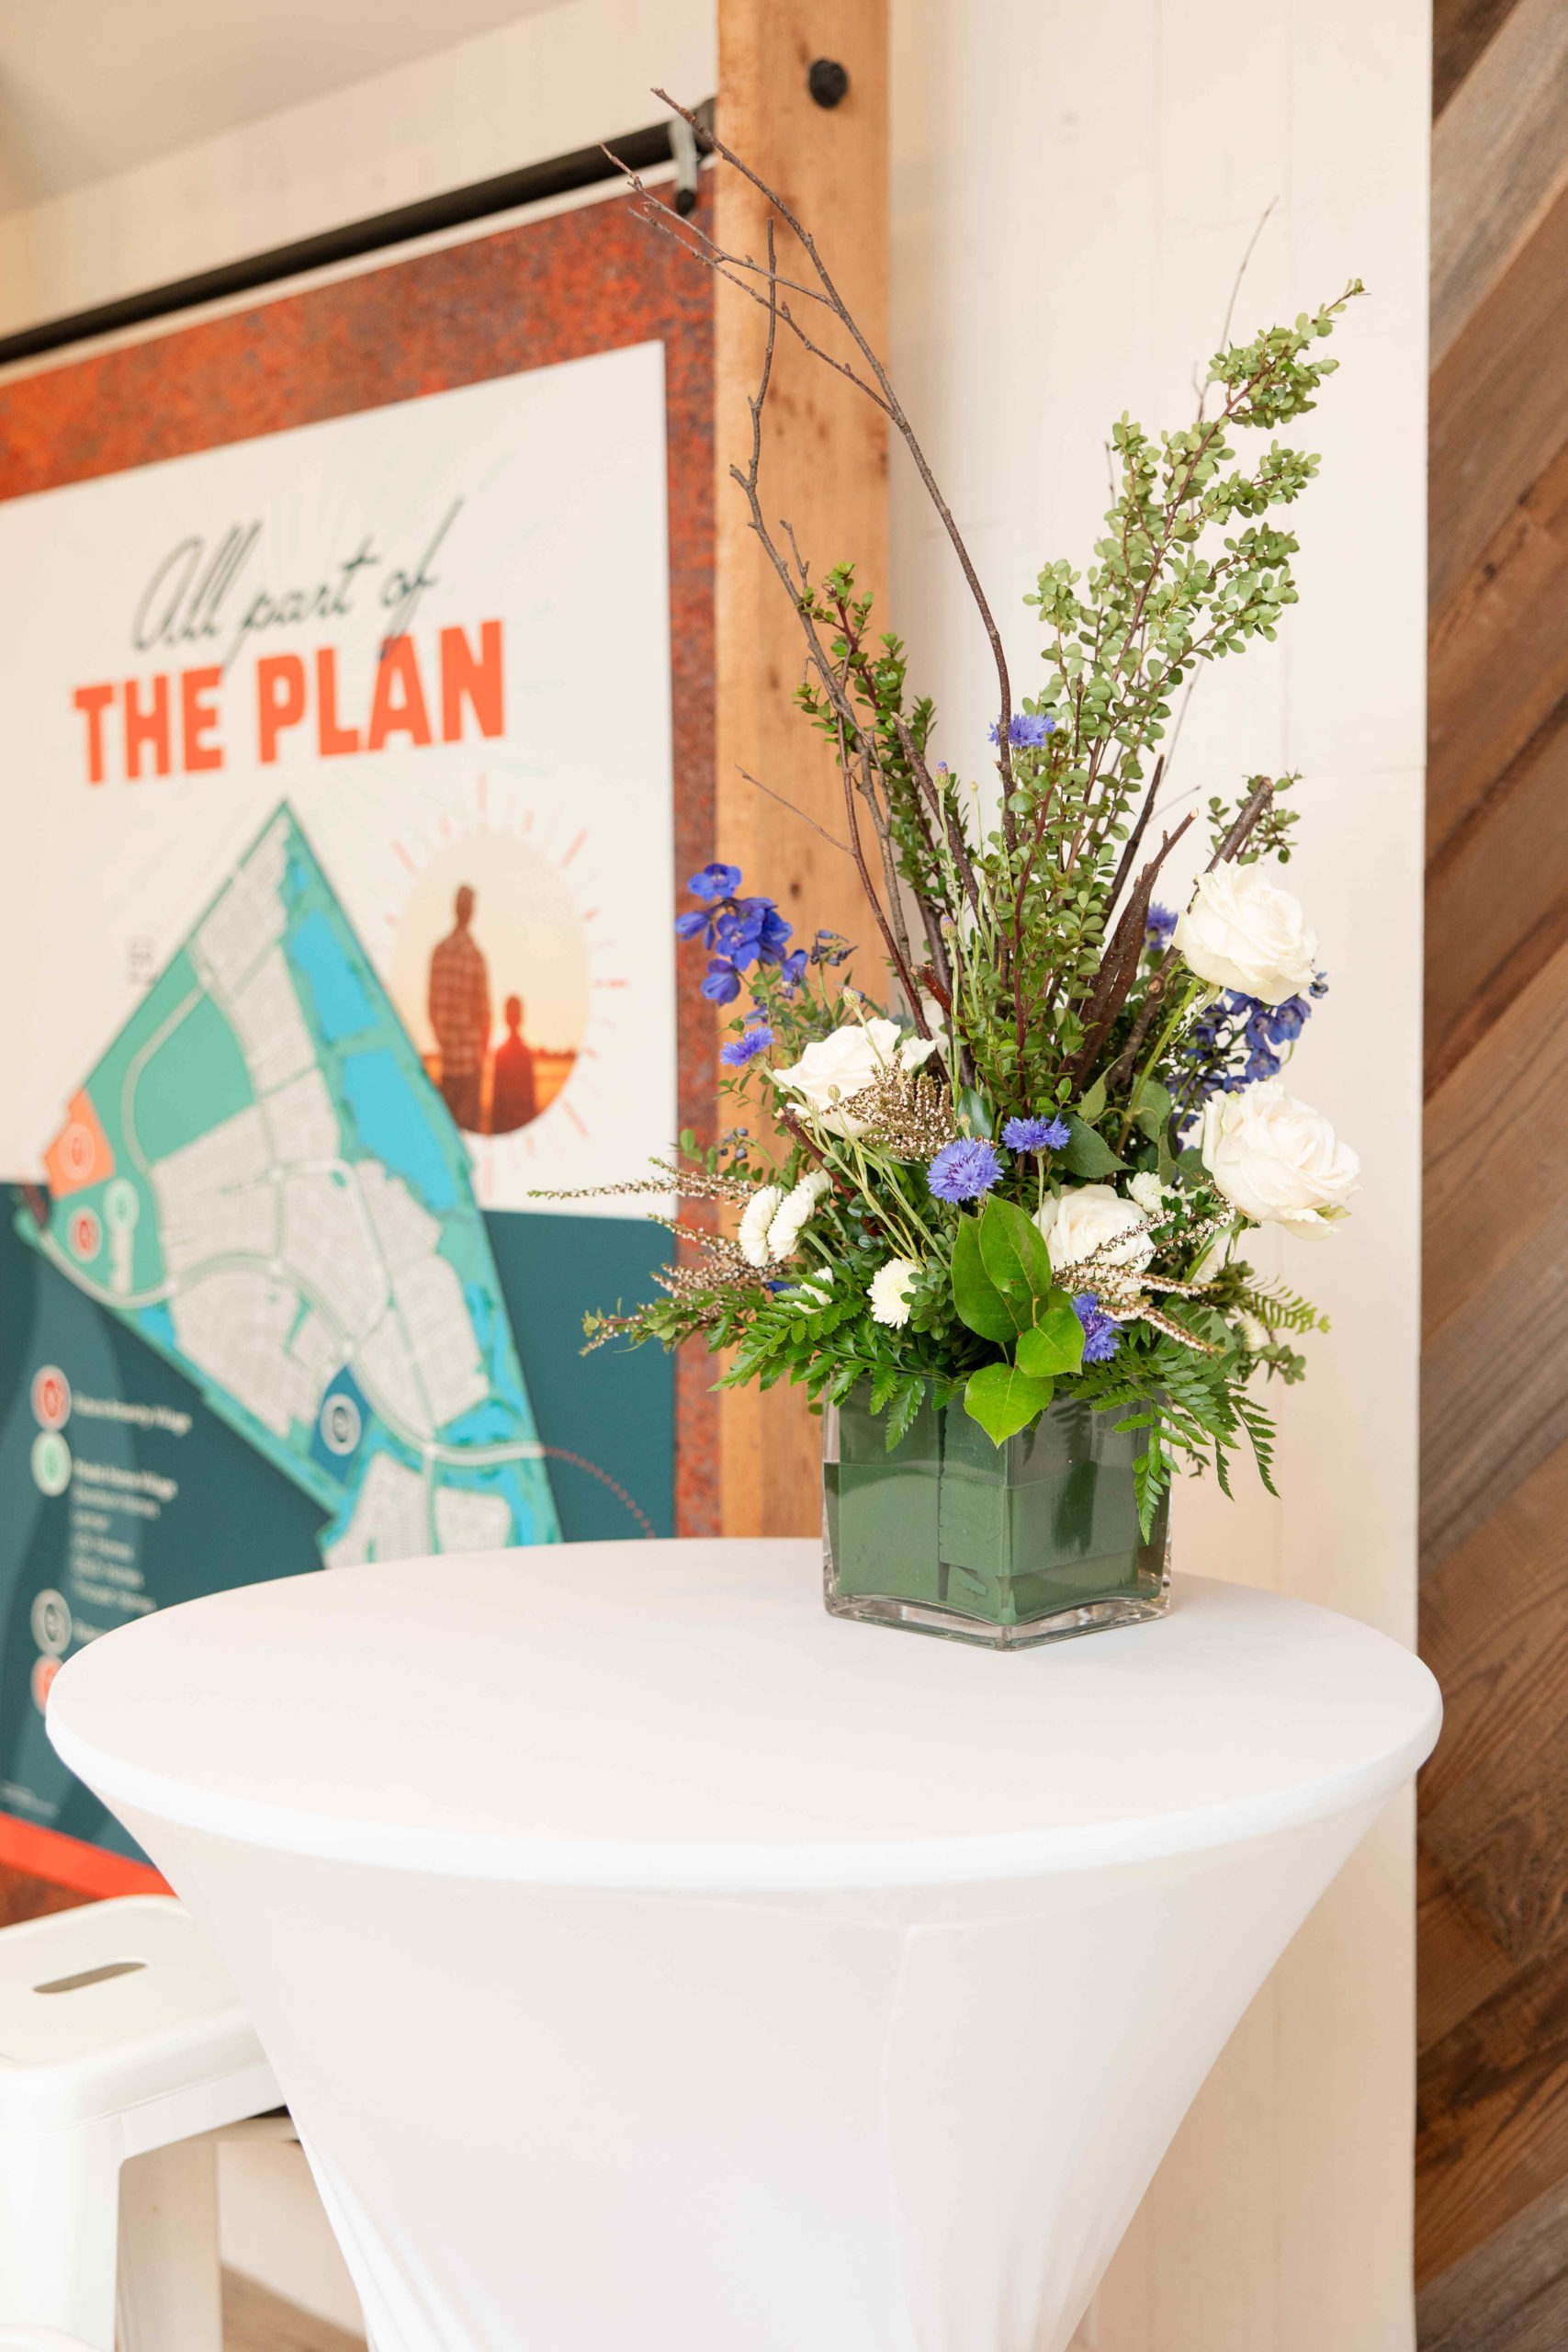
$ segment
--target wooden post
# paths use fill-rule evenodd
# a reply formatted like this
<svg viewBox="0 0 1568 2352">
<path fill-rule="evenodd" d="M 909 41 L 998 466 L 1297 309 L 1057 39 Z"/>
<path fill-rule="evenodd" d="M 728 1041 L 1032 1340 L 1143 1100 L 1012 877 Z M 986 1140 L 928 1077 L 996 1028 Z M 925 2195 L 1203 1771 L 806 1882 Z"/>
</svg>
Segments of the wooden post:
<svg viewBox="0 0 1568 2352">
<path fill-rule="evenodd" d="M 741 867 L 747 888 L 775 898 L 804 944 L 824 927 L 861 944 L 860 971 L 869 990 L 885 993 L 873 926 L 851 861 L 796 814 L 741 778 L 741 767 L 843 841 L 842 784 L 829 750 L 791 702 L 803 675 L 804 640 L 793 605 L 750 530 L 744 499 L 728 469 L 750 456 L 749 398 L 757 388 L 766 333 L 765 314 L 736 289 L 716 287 L 716 628 L 717 854 Z M 719 0 L 718 132 L 796 211 L 878 356 L 886 356 L 888 305 L 887 0 Z M 845 560 L 875 595 L 884 628 L 888 565 L 887 448 L 883 419 L 871 402 L 781 332 L 764 424 L 761 494 L 769 522 L 787 518 L 815 577 Z M 723 1523 L 726 1533 L 807 1534 L 819 1528 L 820 1426 L 796 1387 L 726 1392 L 722 1407 Z M 719 164 L 714 170 L 716 234 L 724 246 L 764 258 L 767 208 L 736 173 Z M 846 69 L 849 89 L 834 107 L 819 106 L 807 89 L 810 65 L 825 56 Z M 798 250 L 781 231 L 781 264 Z"/>
</svg>

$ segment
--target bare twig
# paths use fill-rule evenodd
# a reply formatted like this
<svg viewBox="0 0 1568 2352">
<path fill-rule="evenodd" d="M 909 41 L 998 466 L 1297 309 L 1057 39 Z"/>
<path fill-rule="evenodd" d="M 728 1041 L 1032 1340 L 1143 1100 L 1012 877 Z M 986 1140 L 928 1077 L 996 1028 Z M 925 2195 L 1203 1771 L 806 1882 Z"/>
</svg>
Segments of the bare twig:
<svg viewBox="0 0 1568 2352">
<path fill-rule="evenodd" d="M 842 719 L 840 723 L 840 764 L 852 852 L 859 872 L 863 889 L 885 941 L 889 961 L 903 984 L 917 1029 L 923 1038 L 931 1034 L 922 1011 L 907 953 L 902 953 L 872 882 L 862 848 L 854 804 L 855 786 L 850 769 Z"/>
<path fill-rule="evenodd" d="M 1206 871 L 1213 872 L 1222 862 L 1234 862 L 1252 831 L 1272 801 L 1274 788 L 1271 780 L 1265 778 L 1256 786 L 1211 860 Z"/>
<path fill-rule="evenodd" d="M 1166 758 L 1162 755 L 1157 761 L 1143 808 L 1125 846 L 1105 904 L 1105 920 L 1109 922 L 1128 874 L 1131 870 L 1151 818 L 1163 777 Z"/>
<path fill-rule="evenodd" d="M 740 175 L 784 220 L 809 260 L 828 308 L 849 334 L 874 380 L 874 390 L 854 371 L 813 343 L 778 298 L 776 270 L 770 244 L 768 308 L 818 356 L 876 401 L 904 441 L 955 553 L 991 648 L 999 693 L 998 764 L 1003 785 L 1003 827 L 1010 849 L 1015 843 L 1016 825 L 1010 807 L 1012 778 L 1010 736 L 1012 709 L 1010 676 L 1000 634 L 969 552 L 917 437 L 879 358 L 840 294 L 817 249 L 814 239 L 784 198 L 715 134 L 708 135 L 713 151 Z M 695 117 L 660 89 L 654 95 L 695 127 Z M 721 259 L 734 267 L 736 257 L 724 254 Z"/>
<path fill-rule="evenodd" d="M 1228 347 L 1235 311 L 1243 280 L 1254 252 L 1269 218 L 1280 200 L 1277 193 L 1264 209 L 1244 252 L 1235 277 L 1217 348 L 1223 351 Z M 1200 389 L 1198 420 L 1202 421 L 1208 379 Z"/>
<path fill-rule="evenodd" d="M 745 781 L 794 813 L 833 846 L 846 855 L 852 855 L 848 845 L 830 833 L 804 809 L 736 763 L 738 772 Z"/>
<path fill-rule="evenodd" d="M 1140 961 L 1153 887 L 1162 865 L 1194 820 L 1190 812 L 1175 832 L 1165 836 L 1157 854 L 1144 867 L 1100 968 L 1093 991 L 1084 1014 L 1085 1035 L 1083 1045 L 1066 1066 L 1066 1074 L 1077 1084 L 1099 1057 L 1130 991 Z"/>
</svg>

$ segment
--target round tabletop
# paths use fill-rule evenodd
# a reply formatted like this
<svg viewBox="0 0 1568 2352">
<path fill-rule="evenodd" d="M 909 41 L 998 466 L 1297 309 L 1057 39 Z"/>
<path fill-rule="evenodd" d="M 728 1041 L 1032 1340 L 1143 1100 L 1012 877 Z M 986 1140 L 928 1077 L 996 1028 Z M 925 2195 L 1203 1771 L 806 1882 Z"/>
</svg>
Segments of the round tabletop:
<svg viewBox="0 0 1568 2352">
<path fill-rule="evenodd" d="M 1393 1792 L 1431 1748 L 1441 1715 L 1434 1679 L 1413 1654 L 1350 1619 L 1250 1588 L 1179 1576 L 1166 1620 L 1007 1654 L 831 1619 L 821 1607 L 819 1546 L 806 1540 L 589 1544 L 423 1559 L 317 1573 L 226 1591 L 136 1621 L 77 1653 L 54 1681 L 48 1730 L 62 1758 L 108 1801 L 155 1818 L 286 1851 L 420 1871 L 581 1886 L 693 1889 L 864 1887 L 987 1879 L 1138 1861 L 1286 1829 Z"/>
</svg>

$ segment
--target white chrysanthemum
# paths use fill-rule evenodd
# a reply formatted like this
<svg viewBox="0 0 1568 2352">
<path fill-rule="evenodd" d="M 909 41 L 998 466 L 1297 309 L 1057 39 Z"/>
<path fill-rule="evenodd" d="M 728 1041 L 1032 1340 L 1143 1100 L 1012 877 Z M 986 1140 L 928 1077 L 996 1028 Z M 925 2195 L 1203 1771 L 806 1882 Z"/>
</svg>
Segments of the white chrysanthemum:
<svg viewBox="0 0 1568 2352">
<path fill-rule="evenodd" d="M 738 1238 L 739 1247 L 749 1264 L 761 1270 L 770 1262 L 769 1228 L 784 1197 L 782 1187 L 767 1185 L 759 1189 L 749 1203 L 742 1218 Z"/>
<path fill-rule="evenodd" d="M 816 1170 L 801 1179 L 785 1197 L 768 1226 L 767 1245 L 772 1260 L 782 1261 L 795 1254 L 802 1228 L 814 1213 L 818 1202 L 831 1188 L 831 1179 L 823 1170 Z"/>
<path fill-rule="evenodd" d="M 899 1256 L 887 1261 L 877 1271 L 868 1286 L 872 1317 L 880 1324 L 896 1328 L 906 1326 L 909 1319 L 909 1302 L 919 1268 L 916 1261 Z"/>
<path fill-rule="evenodd" d="M 1163 1183 L 1157 1175 L 1150 1170 L 1134 1176 L 1129 1182 L 1127 1191 L 1130 1197 L 1152 1222 L 1159 1222 L 1165 1214 L 1165 1203 L 1177 1197 L 1175 1188 Z"/>
</svg>

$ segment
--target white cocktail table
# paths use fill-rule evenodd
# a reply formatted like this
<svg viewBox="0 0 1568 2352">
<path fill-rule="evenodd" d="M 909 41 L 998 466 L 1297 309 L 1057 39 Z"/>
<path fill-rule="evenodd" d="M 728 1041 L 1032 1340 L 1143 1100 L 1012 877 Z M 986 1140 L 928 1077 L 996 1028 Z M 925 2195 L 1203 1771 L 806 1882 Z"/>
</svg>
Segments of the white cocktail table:
<svg viewBox="0 0 1568 2352">
<path fill-rule="evenodd" d="M 382 2352 L 1059 2352 L 1186 2108 L 1274 1959 L 1377 1815 L 1432 1747 L 1440 1715 L 1435 1682 L 1415 1657 L 1351 1621 L 1258 1591 L 1179 1577 L 1168 1621 L 1009 1656 L 828 1618 L 809 1542 L 590 1544 L 354 1568 L 230 1591 L 131 1623 L 73 1657 L 52 1688 L 48 1728 L 63 1758 L 116 1810 L 205 1927 L 239 1987 L 291 2107 Z"/>
</svg>

